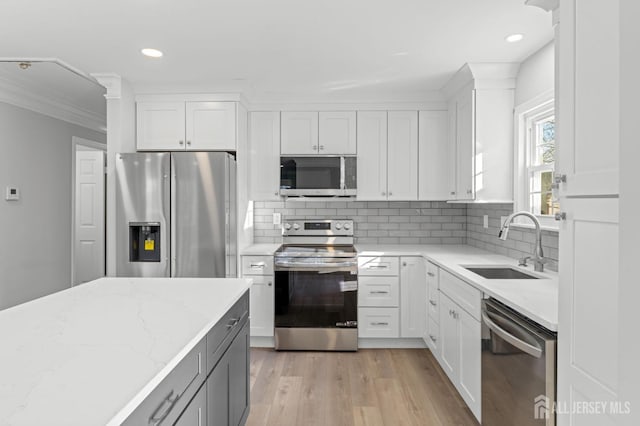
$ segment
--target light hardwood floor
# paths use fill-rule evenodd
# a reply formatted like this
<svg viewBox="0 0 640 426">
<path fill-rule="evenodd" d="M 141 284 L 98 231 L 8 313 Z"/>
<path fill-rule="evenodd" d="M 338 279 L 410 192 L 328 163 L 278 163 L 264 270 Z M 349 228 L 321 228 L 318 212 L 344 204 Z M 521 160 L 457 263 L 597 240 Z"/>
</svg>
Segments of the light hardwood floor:
<svg viewBox="0 0 640 426">
<path fill-rule="evenodd" d="M 246 426 L 268 425 L 273 426 L 358 426 L 364 425 L 385 426 L 415 425 L 419 426 L 442 425 L 459 425 L 466 426 L 479 425 L 429 351 L 425 349 L 362 349 L 355 353 L 341 352 L 277 352 L 271 349 L 253 349 L 251 351 L 251 412 Z"/>
</svg>

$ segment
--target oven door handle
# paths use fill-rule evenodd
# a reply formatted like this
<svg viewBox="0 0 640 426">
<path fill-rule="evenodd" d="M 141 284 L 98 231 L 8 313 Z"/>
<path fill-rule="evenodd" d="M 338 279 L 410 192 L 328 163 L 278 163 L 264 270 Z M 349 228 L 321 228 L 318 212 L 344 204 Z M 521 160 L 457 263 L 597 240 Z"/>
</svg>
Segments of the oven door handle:
<svg viewBox="0 0 640 426">
<path fill-rule="evenodd" d="M 328 263 L 315 263 L 293 262 L 280 260 L 276 260 L 275 265 L 277 267 L 292 267 L 308 269 L 316 269 L 320 270 L 338 268 L 346 268 L 357 267 L 357 262 L 355 261 L 340 262 Z"/>
<path fill-rule="evenodd" d="M 542 348 L 534 346 L 514 336 L 502 328 L 490 319 L 486 309 L 483 309 L 481 314 L 483 322 L 485 323 L 490 330 L 504 340 L 527 354 L 536 358 L 541 358 L 542 354 Z"/>
</svg>

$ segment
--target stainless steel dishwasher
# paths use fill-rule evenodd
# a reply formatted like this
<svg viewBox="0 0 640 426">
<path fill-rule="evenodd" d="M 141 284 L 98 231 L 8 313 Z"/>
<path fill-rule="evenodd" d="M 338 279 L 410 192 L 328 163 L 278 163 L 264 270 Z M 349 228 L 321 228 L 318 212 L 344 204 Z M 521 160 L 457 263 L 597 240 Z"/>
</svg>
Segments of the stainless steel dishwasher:
<svg viewBox="0 0 640 426">
<path fill-rule="evenodd" d="M 550 407 L 555 400 L 556 390 L 556 349 L 557 335 L 494 299 L 483 300 L 482 315 L 483 338 L 482 343 L 482 426 L 521 426 L 536 425 L 555 426 L 555 415 Z"/>
</svg>

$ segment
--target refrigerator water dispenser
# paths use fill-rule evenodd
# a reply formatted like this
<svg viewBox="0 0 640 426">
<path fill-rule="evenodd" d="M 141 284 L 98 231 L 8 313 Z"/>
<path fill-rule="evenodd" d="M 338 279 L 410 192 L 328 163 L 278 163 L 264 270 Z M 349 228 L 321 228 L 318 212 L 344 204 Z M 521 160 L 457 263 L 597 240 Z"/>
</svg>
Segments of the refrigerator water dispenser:
<svg viewBox="0 0 640 426">
<path fill-rule="evenodd" d="M 156 222 L 133 222 L 129 224 L 129 260 L 132 262 L 161 262 L 160 223 Z"/>
</svg>

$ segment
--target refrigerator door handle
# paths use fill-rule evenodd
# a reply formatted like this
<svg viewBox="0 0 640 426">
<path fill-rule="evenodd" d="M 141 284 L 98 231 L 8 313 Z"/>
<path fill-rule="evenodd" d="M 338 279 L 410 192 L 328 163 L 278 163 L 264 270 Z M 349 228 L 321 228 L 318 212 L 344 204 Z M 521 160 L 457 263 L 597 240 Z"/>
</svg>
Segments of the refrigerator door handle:
<svg viewBox="0 0 640 426">
<path fill-rule="evenodd" d="M 170 238 L 170 270 L 169 277 L 176 277 L 176 255 L 177 251 L 176 246 L 176 225 L 177 220 L 176 205 L 176 189 L 177 185 L 176 178 L 176 174 L 173 162 L 173 155 L 171 155 L 171 170 L 170 174 L 171 178 L 170 191 L 170 225 L 171 229 L 169 238 Z"/>
</svg>

